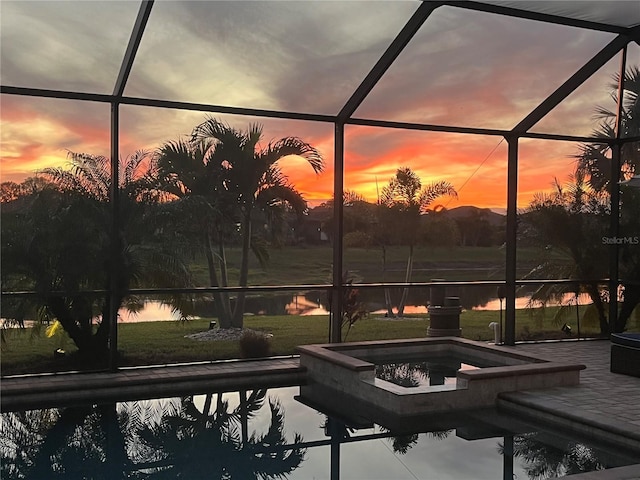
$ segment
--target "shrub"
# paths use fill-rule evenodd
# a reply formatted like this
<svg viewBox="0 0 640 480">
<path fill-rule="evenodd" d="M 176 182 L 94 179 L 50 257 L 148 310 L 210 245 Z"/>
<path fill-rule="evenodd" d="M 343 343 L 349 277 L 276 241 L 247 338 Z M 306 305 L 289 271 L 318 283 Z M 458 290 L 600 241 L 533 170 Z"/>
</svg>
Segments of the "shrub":
<svg viewBox="0 0 640 480">
<path fill-rule="evenodd" d="M 260 331 L 246 329 L 242 334 L 239 342 L 241 358 L 260 358 L 269 356 L 271 352 L 271 335 L 265 333 Z"/>
<path fill-rule="evenodd" d="M 365 304 L 360 299 L 359 289 L 350 287 L 354 283 L 354 278 L 350 276 L 347 270 L 343 275 L 343 283 L 349 286 L 342 289 L 342 312 L 341 329 L 342 341 L 345 341 L 351 329 L 357 321 L 368 316 L 368 311 Z M 329 306 L 332 304 L 332 295 L 330 289 L 327 294 Z M 346 333 L 344 331 L 346 326 Z"/>
</svg>

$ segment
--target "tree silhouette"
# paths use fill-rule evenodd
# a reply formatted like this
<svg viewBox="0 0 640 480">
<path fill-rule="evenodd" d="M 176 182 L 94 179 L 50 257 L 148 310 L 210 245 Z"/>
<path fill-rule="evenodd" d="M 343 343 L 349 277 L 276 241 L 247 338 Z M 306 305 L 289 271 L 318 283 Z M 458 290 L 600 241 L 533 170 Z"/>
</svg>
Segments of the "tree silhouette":
<svg viewBox="0 0 640 480">
<path fill-rule="evenodd" d="M 513 448 L 514 457 L 522 459 L 524 463 L 523 467 L 531 480 L 561 477 L 568 475 L 606 469 L 606 464 L 598 456 L 596 451 L 582 444 L 572 441 L 566 441 L 562 446 L 551 445 L 543 441 L 543 434 L 533 433 L 515 437 Z M 500 451 L 504 454 L 501 446 Z"/>
<path fill-rule="evenodd" d="M 128 295 L 129 288 L 136 286 L 186 286 L 190 284 L 190 276 L 182 259 L 167 237 L 158 238 L 159 193 L 152 188 L 154 165 L 147 152 L 139 152 L 121 160 L 119 186 L 121 194 L 120 229 L 114 241 L 112 230 L 110 161 L 107 157 L 70 153 L 70 168 L 48 168 L 39 173 L 45 181 L 3 209 L 2 236 L 2 288 L 9 290 L 18 288 L 35 290 L 36 295 L 29 300 L 41 314 L 40 318 L 58 321 L 76 345 L 84 359 L 105 360 L 107 352 L 112 305 L 125 306 L 134 311 L 141 308 L 142 300 Z M 108 295 L 87 294 L 86 290 L 108 290 Z M 110 290 L 114 282 L 118 289 Z"/>
<path fill-rule="evenodd" d="M 379 237 L 383 252 L 383 275 L 386 270 L 386 246 L 391 242 L 396 242 L 408 245 L 409 249 L 405 274 L 405 283 L 411 283 L 414 255 L 414 250 L 420 225 L 420 216 L 429 213 L 433 204 L 439 197 L 446 196 L 457 197 L 457 193 L 454 188 L 449 182 L 443 181 L 435 182 L 423 187 L 420 177 L 408 167 L 398 168 L 395 175 L 382 190 L 378 203 L 379 221 Z M 402 317 L 409 290 L 404 288 L 398 307 L 397 316 Z M 389 290 L 385 289 L 385 302 L 388 316 L 393 316 L 392 307 Z"/>
<path fill-rule="evenodd" d="M 249 436 L 246 422 L 263 407 L 266 397 L 266 390 L 254 390 L 246 399 L 242 397 L 239 406 L 230 411 L 227 401 L 218 393 L 213 411 L 213 395 L 207 395 L 202 411 L 197 407 L 192 396 L 183 398 L 179 413 L 164 416 L 156 425 L 142 427 L 139 434 L 144 443 L 159 455 L 159 466 L 149 478 L 186 478 L 190 479 L 207 478 L 217 478 L 246 480 L 257 479 L 265 480 L 284 478 L 301 464 L 304 458 L 305 450 L 297 446 L 303 439 L 295 433 L 292 446 L 288 446 L 284 434 L 284 411 L 277 401 L 268 401 L 271 420 L 268 430 L 261 434 L 254 433 Z"/>
<path fill-rule="evenodd" d="M 600 279 L 608 276 L 607 245 L 603 232 L 609 231 L 612 151 L 609 142 L 582 144 L 576 157 L 577 167 L 567 186 L 563 187 L 555 179 L 553 192 L 548 195 L 537 195 L 521 219 L 534 227 L 533 231 L 525 231 L 541 245 L 546 246 L 563 255 L 570 262 L 558 263 L 556 258 L 543 259 L 542 263 L 529 275 L 538 276 L 543 273 L 549 278 L 563 278 Z M 601 334 L 624 331 L 629 316 L 640 302 L 640 253 L 636 244 L 640 223 L 637 213 L 640 206 L 640 194 L 632 187 L 617 186 L 618 182 L 629 178 L 639 171 L 640 159 L 640 142 L 629 142 L 622 145 L 620 153 L 621 170 L 618 178 L 613 179 L 617 187 L 622 189 L 620 212 L 620 234 L 627 238 L 620 246 L 620 276 L 623 280 L 623 303 L 617 319 L 608 319 L 604 303 L 612 293 L 603 292 L 597 282 L 589 282 L 579 286 L 579 291 L 588 293 L 596 310 Z M 620 137 L 625 138 L 640 136 L 640 67 L 631 67 L 624 75 L 624 95 L 620 123 Z M 599 105 L 595 111 L 595 118 L 599 121 L 593 136 L 615 138 L 617 113 Z M 533 299 L 545 301 L 552 299 L 558 300 L 566 293 L 575 291 L 575 287 L 563 285 L 543 285 L 534 295 Z M 615 75 L 614 84 L 610 85 L 612 99 L 617 105 L 619 76 Z"/>
<path fill-rule="evenodd" d="M 115 478 L 132 478 L 127 476 L 132 468 L 126 450 L 125 435 L 120 427 L 115 403 L 104 405 L 35 410 L 24 412 L 7 412 L 2 414 L 3 428 L 3 441 L 1 445 L 2 463 L 2 478 L 49 479 L 60 479 L 77 478 L 101 480 L 107 480 Z"/>
<path fill-rule="evenodd" d="M 611 180 L 611 148 L 609 143 L 602 143 L 594 142 L 581 145 L 580 150 L 576 157 L 578 164 L 578 168 L 584 172 L 590 185 L 597 191 L 607 191 Z M 620 138 L 631 138 L 640 136 L 640 66 L 632 66 L 625 72 L 623 86 L 623 102 L 620 121 Z M 640 170 L 640 145 L 636 142 L 623 143 L 621 154 L 621 170 L 616 182 L 630 178 Z M 603 106 L 596 106 L 594 118 L 599 122 L 593 133 L 597 137 L 615 138 L 617 113 Z M 618 85 L 620 77 L 617 73 L 613 78 L 613 82 L 609 85 L 610 95 L 614 105 L 618 104 Z"/>
<path fill-rule="evenodd" d="M 612 319 L 611 332 L 622 332 L 631 314 L 640 301 L 640 254 L 637 243 L 640 227 L 638 216 L 640 200 L 636 187 L 624 186 L 622 190 L 620 210 L 620 236 L 628 238 L 620 246 L 620 276 L 623 280 L 623 302 L 617 319 Z M 606 143 L 591 143 L 582 145 L 577 156 L 578 168 L 585 173 L 590 185 L 598 192 L 606 192 L 611 190 L 611 173 L 612 153 L 610 145 Z M 632 66 L 625 72 L 623 80 L 623 100 L 621 112 L 619 137 L 623 138 L 640 137 L 640 66 Z M 620 173 L 615 182 L 627 180 L 640 172 L 640 141 L 623 143 L 620 150 Z M 605 107 L 597 106 L 595 116 L 599 121 L 593 135 L 615 138 L 617 113 Z M 609 86 L 614 104 L 618 105 L 618 84 L 621 76 L 617 73 L 613 78 L 614 82 Z"/>
<path fill-rule="evenodd" d="M 524 278 L 569 278 L 594 281 L 584 283 L 578 287 L 578 292 L 586 292 L 593 302 L 602 335 L 610 332 L 606 312 L 605 301 L 598 285 L 598 280 L 605 277 L 608 266 L 605 247 L 602 243 L 602 232 L 606 230 L 610 211 L 606 196 L 593 190 L 587 183 L 583 172 L 578 169 L 564 187 L 556 179 L 553 184 L 554 190 L 548 194 L 537 194 L 521 218 L 527 237 L 537 245 L 545 247 L 545 254 L 540 263 Z M 531 296 L 531 303 L 539 302 L 546 303 L 550 301 L 561 302 L 566 294 L 576 293 L 576 286 L 568 284 L 542 284 Z M 558 312 L 557 322 L 565 312 L 561 308 Z"/>
<path fill-rule="evenodd" d="M 217 119 L 210 117 L 193 130 L 190 143 L 180 141 L 167 143 L 160 150 L 158 162 L 161 176 L 168 191 L 182 199 L 190 198 L 192 203 L 201 202 L 201 208 L 197 209 L 204 227 L 204 244 L 209 271 L 211 287 L 229 287 L 225 247 L 231 234 L 237 232 L 240 238 L 241 250 L 238 285 L 242 287 L 248 286 L 249 252 L 253 251 L 262 264 L 267 260 L 264 238 L 251 226 L 258 216 L 273 222 L 284 214 L 288 206 L 300 214 L 307 210 L 306 202 L 280 169 L 277 163 L 287 156 L 295 155 L 305 159 L 316 173 L 321 172 L 324 166 L 321 154 L 312 146 L 295 137 L 286 137 L 261 147 L 262 126 L 253 124 L 243 131 L 235 129 Z M 220 327 L 243 327 L 245 292 L 239 292 L 233 310 L 225 294 L 218 295 Z"/>
</svg>

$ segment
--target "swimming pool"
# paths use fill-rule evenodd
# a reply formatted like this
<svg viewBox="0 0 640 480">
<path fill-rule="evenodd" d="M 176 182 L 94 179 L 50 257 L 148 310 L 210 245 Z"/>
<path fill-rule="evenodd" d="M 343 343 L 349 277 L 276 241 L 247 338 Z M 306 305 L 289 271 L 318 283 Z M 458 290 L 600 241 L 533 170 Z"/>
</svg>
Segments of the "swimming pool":
<svg viewBox="0 0 640 480">
<path fill-rule="evenodd" d="M 300 387 L 292 387 L 192 395 L 169 398 L 1 413 L 2 479 L 26 478 L 45 479 L 65 478 L 113 479 L 122 478 L 149 479 L 221 479 L 288 478 L 294 480 L 331 479 L 394 479 L 475 480 L 509 478 L 538 478 L 632 464 L 635 458 L 620 451 L 586 443 L 487 409 L 421 419 L 398 430 L 390 430 L 373 423 L 364 416 L 322 411 L 306 404 L 300 396 Z"/>
</svg>

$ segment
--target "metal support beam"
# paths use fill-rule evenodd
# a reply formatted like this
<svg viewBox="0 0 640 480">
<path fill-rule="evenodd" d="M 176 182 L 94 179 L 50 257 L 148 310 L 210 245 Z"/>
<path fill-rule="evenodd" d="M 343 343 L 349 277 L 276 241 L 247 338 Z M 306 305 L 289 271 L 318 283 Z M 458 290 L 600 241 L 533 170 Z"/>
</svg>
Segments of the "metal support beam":
<svg viewBox="0 0 640 480">
<path fill-rule="evenodd" d="M 516 292 L 516 287 L 517 215 L 517 192 L 518 170 L 518 136 L 510 136 L 506 138 L 508 145 L 507 199 L 506 240 L 506 249 L 505 272 L 506 287 L 505 296 L 506 300 L 505 307 L 505 345 L 515 345 L 515 320 L 516 310 L 515 306 Z"/>
<path fill-rule="evenodd" d="M 119 264 L 117 260 L 120 254 L 121 245 L 119 240 L 120 234 L 119 161 L 119 107 L 118 103 L 112 103 L 111 108 L 111 187 L 110 191 L 111 213 L 111 246 L 109 268 L 108 274 L 110 279 L 108 297 L 110 318 L 105 320 L 109 322 L 109 357 L 108 366 L 109 370 L 114 371 L 118 369 L 118 336 L 117 325 L 118 311 L 120 306 L 118 293 L 121 288 L 119 284 Z"/>
<path fill-rule="evenodd" d="M 623 35 L 619 35 L 607 45 L 548 97 L 515 127 L 512 131 L 517 134 L 528 131 L 563 100 L 581 85 L 596 72 L 614 56 L 626 45 L 629 43 L 629 37 Z"/>
<path fill-rule="evenodd" d="M 331 311 L 330 322 L 330 342 L 341 342 L 343 284 L 342 286 L 343 256 L 343 203 L 344 181 L 344 123 L 336 123 L 334 135 L 334 191 L 333 214 L 333 278 Z"/>
<path fill-rule="evenodd" d="M 149 17 L 155 0 L 142 0 L 133 29 L 121 66 L 116 82 L 113 93 L 114 96 L 122 96 L 139 46 Z"/>
<path fill-rule="evenodd" d="M 238 107 L 233 107 L 210 104 L 153 99 L 148 99 L 136 97 L 119 97 L 112 95 L 53 90 L 0 85 L 0 93 L 5 94 L 47 98 L 52 98 L 110 103 L 117 102 L 121 105 L 130 105 L 192 111 L 262 117 L 334 123 L 337 117 L 330 115 L 299 113 L 294 112 Z"/>
<path fill-rule="evenodd" d="M 610 182 L 610 200 L 611 204 L 610 221 L 610 236 L 617 239 L 620 234 L 620 187 L 618 183 L 620 179 L 622 144 L 620 140 L 622 136 L 625 80 L 627 53 L 626 46 L 622 51 L 619 73 L 617 95 L 617 105 L 615 131 L 616 142 L 612 147 Z M 618 313 L 618 300 L 617 295 L 619 283 L 619 247 L 616 241 L 610 244 L 609 255 L 609 330 L 616 333 L 619 329 L 617 325 Z"/>
<path fill-rule="evenodd" d="M 503 440 L 503 480 L 512 480 L 516 477 L 514 474 L 514 435 L 505 436 Z"/>
<path fill-rule="evenodd" d="M 610 194 L 610 198 L 611 206 L 609 232 L 609 237 L 618 238 L 620 233 L 619 225 L 620 221 L 620 187 L 618 183 L 620 175 L 621 157 L 621 145 L 617 144 L 612 147 Z M 618 302 L 617 295 L 619 283 L 619 247 L 616 242 L 612 242 L 609 247 L 609 331 L 615 331 L 616 329 L 618 314 Z"/>
<path fill-rule="evenodd" d="M 119 175 L 119 102 L 114 100 L 111 104 L 111 163 L 111 189 L 110 194 L 112 222 L 111 227 L 111 252 L 109 277 L 110 281 L 108 297 L 110 305 L 109 312 L 110 318 L 105 320 L 110 323 L 109 336 L 109 353 L 108 366 L 109 370 L 114 371 L 118 369 L 118 328 L 117 321 L 120 304 L 120 292 L 122 287 L 119 283 L 120 273 L 117 269 L 121 266 L 118 260 L 122 246 L 120 244 L 120 208 Z M 121 97 L 123 93 L 147 22 L 153 6 L 154 0 L 142 0 L 133 29 L 114 88 L 113 97 Z"/>
<path fill-rule="evenodd" d="M 503 6 L 492 3 L 464 0 L 458 1 L 446 1 L 445 4 L 468 10 L 480 11 L 512 17 L 525 19 L 566 26 L 581 28 L 589 30 L 623 34 L 629 30 L 624 27 L 603 23 L 577 19 L 556 15 Z"/>
<path fill-rule="evenodd" d="M 497 136 L 504 137 L 511 134 L 512 130 L 493 129 L 432 124 L 404 122 L 359 118 L 350 118 L 345 123 L 349 125 L 357 125 L 408 130 L 427 131 L 476 135 Z M 544 133 L 538 132 L 520 132 L 519 137 L 526 138 L 570 142 L 587 142 L 614 143 L 610 137 L 582 136 Z"/>
<path fill-rule="evenodd" d="M 343 107 L 338 115 L 338 119 L 343 123 L 353 114 L 373 88 L 417 32 L 428 17 L 442 3 L 430 1 L 421 4 L 396 37 Z"/>
</svg>

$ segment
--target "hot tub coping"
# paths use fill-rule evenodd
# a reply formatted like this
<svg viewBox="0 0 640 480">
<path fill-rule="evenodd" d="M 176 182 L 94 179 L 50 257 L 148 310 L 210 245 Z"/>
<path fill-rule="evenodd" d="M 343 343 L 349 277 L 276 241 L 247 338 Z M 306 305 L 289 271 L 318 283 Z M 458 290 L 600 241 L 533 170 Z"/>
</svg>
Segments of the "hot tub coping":
<svg viewBox="0 0 640 480">
<path fill-rule="evenodd" d="M 419 414 L 460 410 L 473 407 L 494 406 L 498 395 L 503 392 L 578 385 L 583 365 L 550 361 L 536 356 L 519 354 L 509 347 L 503 347 L 456 337 L 429 337 L 386 341 L 371 341 L 334 344 L 317 344 L 298 347 L 302 366 L 307 368 L 309 381 L 302 394 L 314 398 L 316 388 L 343 394 L 370 405 L 372 409 L 385 415 L 406 416 Z M 459 356 L 461 362 L 469 362 L 473 365 L 474 357 L 494 365 L 475 369 L 457 370 L 455 384 L 406 387 L 376 378 L 376 365 L 386 362 L 411 362 L 423 357 L 428 363 L 432 353 L 437 357 L 450 355 Z"/>
<path fill-rule="evenodd" d="M 328 360 L 352 371 L 361 371 L 371 368 L 372 363 L 352 356 L 348 353 L 366 348 L 374 348 L 379 350 L 394 349 L 401 347 L 409 347 L 433 345 L 450 345 L 480 352 L 488 351 L 530 364 L 545 364 L 552 363 L 543 358 L 532 355 L 526 355 L 515 352 L 508 348 L 495 345 L 482 343 L 458 337 L 437 337 L 433 338 L 404 339 L 388 340 L 366 341 L 343 343 L 332 343 L 306 345 L 297 347 L 297 352 Z M 491 367 L 495 369 L 504 367 Z M 580 369 L 586 368 L 582 365 Z"/>
</svg>

